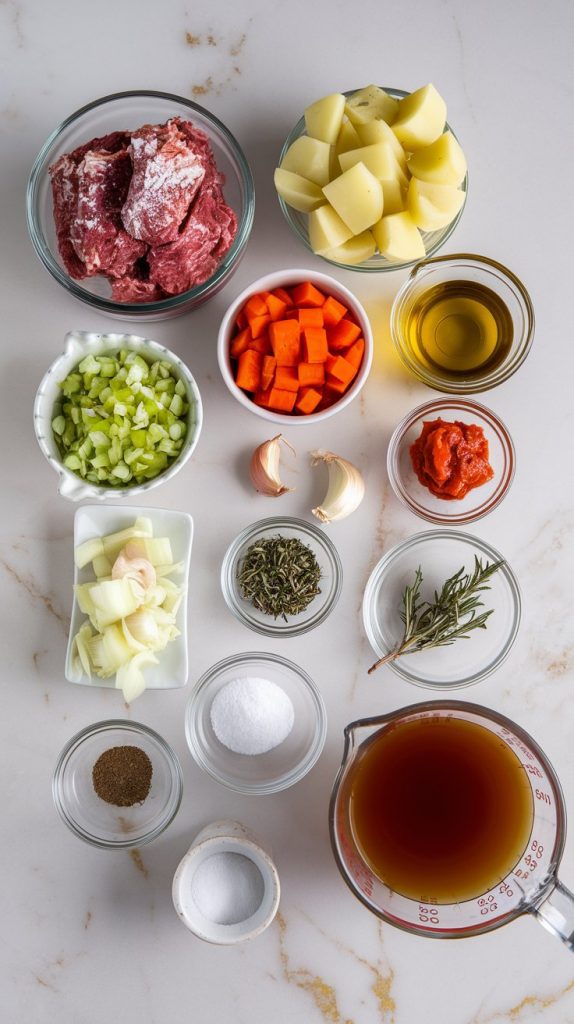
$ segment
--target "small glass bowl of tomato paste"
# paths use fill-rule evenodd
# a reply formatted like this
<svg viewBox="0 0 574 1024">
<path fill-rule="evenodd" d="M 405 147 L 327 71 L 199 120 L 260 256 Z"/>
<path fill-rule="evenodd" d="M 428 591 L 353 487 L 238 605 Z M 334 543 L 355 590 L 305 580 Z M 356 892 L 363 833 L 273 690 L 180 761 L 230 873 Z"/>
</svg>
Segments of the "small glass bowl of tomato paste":
<svg viewBox="0 0 574 1024">
<path fill-rule="evenodd" d="M 400 501 L 416 515 L 432 523 L 451 526 L 471 523 L 485 516 L 500 504 L 512 483 L 515 470 L 515 450 L 509 431 L 497 415 L 484 406 L 471 400 L 457 399 L 451 396 L 431 401 L 417 407 L 400 422 L 390 439 L 387 456 L 387 471 L 393 490 Z M 449 450 L 437 452 L 437 446 L 449 440 L 449 431 L 433 431 L 441 424 L 457 424 L 461 429 L 450 436 L 450 441 L 458 434 L 463 444 L 449 446 Z M 423 437 L 416 460 L 418 472 L 413 461 L 412 446 Z M 470 487 L 463 482 L 474 479 L 478 482 Z"/>
</svg>

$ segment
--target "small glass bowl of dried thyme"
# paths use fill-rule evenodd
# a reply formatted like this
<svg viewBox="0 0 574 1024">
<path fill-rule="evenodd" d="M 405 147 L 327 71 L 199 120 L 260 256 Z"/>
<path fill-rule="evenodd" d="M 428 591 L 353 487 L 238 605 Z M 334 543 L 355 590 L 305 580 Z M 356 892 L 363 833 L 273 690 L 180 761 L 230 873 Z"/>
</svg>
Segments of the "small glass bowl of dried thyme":
<svg viewBox="0 0 574 1024">
<path fill-rule="evenodd" d="M 221 567 L 221 586 L 226 603 L 235 616 L 254 631 L 269 636 L 283 637 L 296 636 L 309 631 L 325 620 L 337 602 L 342 588 L 342 565 L 334 545 L 322 530 L 310 523 L 292 517 L 271 517 L 252 524 L 238 535 L 227 550 Z"/>
<path fill-rule="evenodd" d="M 106 849 L 127 849 L 149 843 L 164 831 L 174 818 L 180 806 L 183 787 L 181 766 L 173 750 L 155 731 L 139 723 L 123 720 L 108 720 L 93 724 L 72 737 L 61 752 L 53 777 L 53 798 L 60 817 L 75 835 L 94 846 Z"/>
</svg>

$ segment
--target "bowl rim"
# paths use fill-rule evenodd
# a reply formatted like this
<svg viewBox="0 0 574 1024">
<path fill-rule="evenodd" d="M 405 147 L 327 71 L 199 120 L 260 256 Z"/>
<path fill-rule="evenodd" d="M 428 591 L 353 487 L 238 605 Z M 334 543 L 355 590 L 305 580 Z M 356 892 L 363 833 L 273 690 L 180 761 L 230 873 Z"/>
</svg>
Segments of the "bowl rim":
<svg viewBox="0 0 574 1024">
<path fill-rule="evenodd" d="M 220 372 L 228 389 L 235 399 L 246 409 L 266 420 L 283 426 L 302 425 L 320 422 L 331 417 L 349 405 L 362 389 L 370 373 L 374 352 L 373 332 L 368 314 L 359 299 L 342 283 L 324 272 L 297 267 L 270 272 L 260 277 L 244 288 L 228 307 L 220 323 L 217 339 L 217 355 Z M 338 401 L 322 411 L 300 416 L 277 413 L 257 405 L 237 386 L 230 368 L 229 344 L 231 340 L 231 331 L 234 318 L 239 309 L 251 295 L 257 292 L 280 286 L 280 280 L 285 288 L 305 280 L 311 282 L 348 302 L 362 329 L 365 342 L 365 350 L 359 372 L 349 388 Z"/>
<path fill-rule="evenodd" d="M 220 576 L 221 590 L 227 607 L 241 623 L 261 635 L 284 639 L 299 636 L 311 631 L 325 621 L 337 604 L 342 591 L 343 581 L 343 566 L 338 552 L 331 538 L 314 523 L 295 517 L 285 515 L 264 518 L 251 523 L 237 534 L 226 549 L 221 565 Z M 323 551 L 333 567 L 333 587 L 330 595 L 314 617 L 298 624 L 295 620 L 282 626 L 276 624 L 277 620 L 273 619 L 268 625 L 251 616 L 247 601 L 240 604 L 235 600 L 235 591 L 231 582 L 239 551 L 248 541 L 256 539 L 263 531 L 289 529 L 307 539 L 311 537 Z"/>
<path fill-rule="evenodd" d="M 247 795 L 269 795 L 288 789 L 306 776 L 319 760 L 325 744 L 327 733 L 327 712 L 323 697 L 317 685 L 310 676 L 302 667 L 280 655 L 262 651 L 248 651 L 232 655 L 220 660 L 206 670 L 194 686 L 186 704 L 184 722 L 187 745 L 195 763 L 218 783 L 235 792 Z M 221 776 L 203 754 L 195 740 L 195 723 L 200 700 L 216 677 L 221 672 L 253 661 L 263 665 L 270 662 L 287 669 L 298 678 L 310 695 L 315 712 L 315 735 L 312 743 L 304 758 L 292 769 L 274 782 L 250 784 L 239 782 L 231 778 Z"/>
<path fill-rule="evenodd" d="M 396 427 L 389 441 L 387 452 L 387 472 L 394 494 L 403 505 L 420 518 L 437 525 L 459 526 L 477 521 L 490 513 L 503 501 L 514 479 L 516 468 L 516 450 L 510 433 L 504 422 L 494 411 L 474 400 L 461 398 L 454 395 L 448 395 L 425 402 L 409 411 Z M 405 435 L 418 420 L 431 413 L 440 413 L 449 409 L 476 414 L 485 421 L 496 433 L 507 460 L 507 465 L 503 478 L 491 500 L 457 516 L 443 514 L 426 509 L 411 498 L 407 489 L 402 483 L 397 464 L 399 449 Z M 453 502 L 444 502 L 448 508 Z"/>
<path fill-rule="evenodd" d="M 173 477 L 189 459 L 197 447 L 203 426 L 203 406 L 200 392 L 194 376 L 180 357 L 161 343 L 139 335 L 111 332 L 104 333 L 72 330 L 65 335 L 64 349 L 51 363 L 42 377 L 35 396 L 33 408 L 34 431 L 40 450 L 60 478 L 60 494 L 74 501 L 89 499 L 104 500 L 137 496 L 147 492 L 160 483 Z M 77 348 L 78 344 L 90 346 L 86 351 L 96 352 L 131 346 L 131 350 L 156 353 L 158 358 L 165 358 L 176 367 L 185 381 L 187 390 L 193 398 L 195 411 L 195 428 L 192 439 L 184 446 L 179 454 L 166 469 L 144 484 L 118 488 L 102 487 L 87 481 L 63 465 L 62 459 L 51 452 L 43 430 L 46 424 L 50 427 L 53 413 L 53 405 L 48 414 L 44 406 L 48 403 L 47 389 L 52 379 L 68 362 L 72 369 L 82 359 Z"/>
<path fill-rule="evenodd" d="M 420 381 L 432 389 L 453 395 L 475 395 L 494 388 L 510 379 L 525 361 L 532 347 L 535 333 L 535 315 L 533 303 L 527 288 L 518 276 L 503 264 L 488 256 L 469 252 L 457 252 L 427 258 L 416 264 L 397 292 L 393 300 L 390 312 L 390 335 L 395 349 L 404 366 Z M 463 262 L 470 262 L 480 267 L 485 267 L 497 272 L 516 293 L 523 308 L 526 324 L 521 346 L 505 368 L 493 373 L 490 378 L 459 382 L 435 375 L 414 361 L 406 350 L 398 327 L 400 310 L 415 281 L 418 274 L 427 267 L 443 263 L 450 263 L 454 266 Z"/>
<path fill-rule="evenodd" d="M 103 312 L 127 317 L 145 314 L 151 315 L 176 310 L 199 298 L 225 278 L 244 250 L 253 226 L 255 207 L 255 189 L 252 171 L 242 149 L 234 135 L 212 112 L 191 100 L 175 94 L 158 90 L 126 90 L 100 97 L 74 111 L 58 124 L 43 144 L 33 163 L 26 188 L 26 219 L 28 232 L 37 256 L 55 280 L 81 301 Z M 37 223 L 36 212 L 36 199 L 42 177 L 47 171 L 50 152 L 64 131 L 91 111 L 110 103 L 138 97 L 161 100 L 182 105 L 212 124 L 233 152 L 238 164 L 244 196 L 244 209 L 238 221 L 237 233 L 230 248 L 210 278 L 180 294 L 156 301 L 144 303 L 120 303 L 91 293 L 67 274 L 52 254 Z"/>
<path fill-rule="evenodd" d="M 417 259 L 406 261 L 387 261 L 381 266 L 369 265 L 369 261 L 358 264 L 346 264 L 330 260 L 325 256 L 313 252 L 308 241 L 308 234 L 302 231 L 299 224 L 292 214 L 289 206 L 277 193 L 277 198 L 284 218 L 293 234 L 298 238 L 309 252 L 332 266 L 343 270 L 367 273 L 383 273 L 408 269 L 421 261 Z M 453 220 L 442 229 L 439 237 L 428 249 L 425 259 L 432 257 L 449 239 L 457 226 L 463 214 L 468 197 L 469 176 L 468 169 L 459 188 L 464 192 L 465 198 L 463 204 Z M 306 133 L 304 116 L 303 114 L 286 137 L 280 152 L 277 165 L 279 167 L 289 147 L 297 138 Z M 393 87 L 378 86 L 393 98 L 402 99 L 409 96 L 411 92 Z M 443 132 L 450 131 L 458 142 L 458 136 L 446 119 Z M 354 95 L 359 89 L 343 90 L 342 94 L 346 97 Z M 435 234 L 435 232 L 423 232 L 422 234 Z"/>
<path fill-rule="evenodd" d="M 365 587 L 362 604 L 363 627 L 372 649 L 379 657 L 384 654 L 375 642 L 372 627 L 372 609 L 373 601 L 381 586 L 381 575 L 395 559 L 408 549 L 418 544 L 437 540 L 452 539 L 474 546 L 492 561 L 503 560 L 500 571 L 506 581 L 512 600 L 514 611 L 512 627 L 501 651 L 482 669 L 460 681 L 443 684 L 431 682 L 418 675 L 401 667 L 400 660 L 388 662 L 387 667 L 406 682 L 428 689 L 448 691 L 465 688 L 485 679 L 501 666 L 508 656 L 514 645 L 520 625 L 522 614 L 522 599 L 518 580 L 511 566 L 498 549 L 474 534 L 460 530 L 442 527 L 413 534 L 389 548 L 381 557 L 370 574 Z"/>
<path fill-rule="evenodd" d="M 55 806 L 61 819 L 75 835 L 93 846 L 103 849 L 128 849 L 145 845 L 151 842 L 169 826 L 175 817 L 180 807 L 183 794 L 183 774 L 180 762 L 174 750 L 161 735 L 151 728 L 139 722 L 126 719 L 107 719 L 92 723 L 75 733 L 66 743 L 60 753 L 52 777 L 52 794 Z M 136 735 L 144 735 L 161 750 L 172 770 L 172 799 L 167 815 L 144 835 L 135 839 L 103 840 L 83 829 L 68 812 L 60 790 L 63 777 L 70 757 L 91 736 L 106 732 L 112 733 L 117 730 L 133 731 Z"/>
</svg>

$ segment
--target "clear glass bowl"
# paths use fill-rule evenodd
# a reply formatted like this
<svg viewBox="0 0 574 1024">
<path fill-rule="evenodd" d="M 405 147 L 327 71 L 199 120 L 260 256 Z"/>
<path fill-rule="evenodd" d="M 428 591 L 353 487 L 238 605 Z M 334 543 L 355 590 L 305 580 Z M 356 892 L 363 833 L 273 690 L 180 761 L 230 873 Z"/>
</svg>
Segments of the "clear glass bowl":
<svg viewBox="0 0 574 1024">
<path fill-rule="evenodd" d="M 185 727 L 188 746 L 196 763 L 215 780 L 231 789 L 244 794 L 259 795 L 275 793 L 292 786 L 303 778 L 316 763 L 323 749 L 327 728 L 326 710 L 320 693 L 312 679 L 297 665 L 276 655 L 261 653 L 246 653 L 230 657 L 217 663 L 204 674 L 194 688 L 186 708 Z M 294 708 L 294 724 L 290 734 L 281 744 L 266 753 L 258 755 L 237 754 L 225 747 L 217 738 L 211 725 L 210 712 L 212 701 L 220 689 L 230 681 L 242 677 L 255 677 L 264 678 L 280 686 L 292 701 Z"/>
<path fill-rule="evenodd" d="M 224 557 L 221 570 L 221 585 L 224 598 L 229 608 L 241 622 L 258 633 L 273 637 L 292 637 L 300 635 L 313 629 L 326 619 L 339 599 L 342 586 L 342 565 L 338 554 L 331 540 L 315 525 L 293 517 L 271 517 L 250 525 L 237 536 L 228 549 Z M 249 547 L 262 539 L 279 535 L 289 538 L 296 537 L 313 551 L 321 570 L 320 592 L 302 612 L 286 621 L 282 618 L 274 618 L 260 611 L 242 596 L 237 577 L 238 568 Z"/>
<path fill-rule="evenodd" d="M 92 725 L 74 735 L 61 752 L 54 772 L 52 789 L 55 806 L 62 819 L 74 834 L 91 845 L 106 849 L 127 849 L 147 844 L 159 836 L 173 820 L 180 806 L 183 789 L 183 779 L 179 761 L 170 746 L 153 730 L 139 723 L 122 720 L 107 720 Z M 149 795 L 143 803 L 128 807 L 117 807 L 107 803 L 96 795 L 92 781 L 92 769 L 99 756 L 112 746 L 138 746 L 152 761 L 153 771 Z"/>
<path fill-rule="evenodd" d="M 37 255 L 53 277 L 75 297 L 108 315 L 123 319 L 146 321 L 167 319 L 195 308 L 219 291 L 235 271 L 244 252 L 252 227 L 254 215 L 254 186 L 251 171 L 241 148 L 229 130 L 209 111 L 185 98 L 157 91 L 129 91 L 103 97 L 73 113 L 50 135 L 40 151 L 32 168 L 27 191 L 27 220 L 29 233 Z M 106 278 L 98 275 L 81 281 L 73 280 L 65 270 L 58 251 L 53 214 L 51 185 L 48 170 L 62 155 L 98 136 L 103 136 L 115 130 L 134 130 L 145 124 L 161 123 L 174 116 L 181 116 L 206 133 L 210 141 L 217 166 L 224 176 L 224 198 L 237 215 L 238 227 L 234 242 L 215 272 L 207 281 L 181 294 L 150 303 L 119 303 L 110 298 L 110 285 Z"/>
<path fill-rule="evenodd" d="M 498 506 L 505 496 L 513 480 L 515 471 L 515 451 L 511 437 L 504 423 L 489 409 L 471 400 L 451 398 L 440 398 L 419 406 L 408 414 L 396 428 L 390 440 L 387 455 L 387 472 L 394 491 L 399 500 L 416 515 L 432 523 L 454 526 L 466 524 L 482 518 Z M 493 479 L 473 489 L 462 499 L 442 500 L 420 483 L 414 471 L 410 455 L 410 447 L 420 436 L 424 423 L 439 418 L 447 422 L 457 421 L 478 426 L 482 429 L 489 446 L 489 461 L 494 471 Z"/>
<path fill-rule="evenodd" d="M 415 265 L 416 260 L 402 262 L 389 260 L 378 253 L 360 264 L 344 264 L 330 260 L 324 256 L 319 257 L 332 265 L 341 269 L 363 272 L 382 272 L 399 270 Z M 443 246 L 455 229 L 463 213 L 468 191 L 468 173 L 461 186 L 465 194 L 464 203 L 455 218 L 444 228 L 430 232 L 421 232 L 427 256 L 431 256 Z M 278 195 L 279 204 L 284 217 L 292 231 L 308 251 L 312 252 L 308 234 L 308 216 L 292 208 Z M 306 134 L 304 115 L 294 127 L 285 141 L 278 160 L 278 166 L 281 164 L 288 149 L 297 138 Z M 410 94 L 402 90 L 384 86 L 382 88 L 391 96 L 399 100 Z M 357 89 L 344 92 L 345 97 L 350 97 Z M 455 134 L 451 126 L 446 122 L 445 129 Z"/>
<path fill-rule="evenodd" d="M 534 335 L 534 312 L 530 296 L 521 281 L 503 265 L 489 258 L 473 254 L 453 254 L 422 261 L 415 267 L 395 297 L 391 311 L 391 336 L 402 362 L 416 377 L 431 388 L 453 394 L 475 394 L 492 388 L 509 379 L 523 363 L 529 353 Z M 425 361 L 404 328 L 411 310 L 422 294 L 432 288 L 453 281 L 469 282 L 483 286 L 494 292 L 504 302 L 512 321 L 512 338 L 508 351 L 500 364 L 480 375 L 477 371 L 466 375 L 462 372 L 455 377 L 442 372 L 440 367 Z"/>
<path fill-rule="evenodd" d="M 400 615 L 405 587 L 412 584 L 416 570 L 420 566 L 423 573 L 421 599 L 430 599 L 446 580 L 463 566 L 468 571 L 473 568 L 475 556 L 492 563 L 503 557 L 497 550 L 475 536 L 449 529 L 438 529 L 413 535 L 387 552 L 374 569 L 366 585 L 363 603 L 363 621 L 366 635 L 378 659 L 397 647 L 403 635 L 404 628 Z M 488 581 L 490 589 L 483 594 L 484 610 L 494 609 L 485 629 L 472 632 L 468 639 L 459 639 L 452 645 L 404 655 L 388 664 L 389 668 L 406 681 L 429 688 L 455 689 L 473 684 L 497 670 L 509 653 L 517 636 L 521 615 L 521 601 L 518 583 L 510 564 L 506 562 Z"/>
</svg>

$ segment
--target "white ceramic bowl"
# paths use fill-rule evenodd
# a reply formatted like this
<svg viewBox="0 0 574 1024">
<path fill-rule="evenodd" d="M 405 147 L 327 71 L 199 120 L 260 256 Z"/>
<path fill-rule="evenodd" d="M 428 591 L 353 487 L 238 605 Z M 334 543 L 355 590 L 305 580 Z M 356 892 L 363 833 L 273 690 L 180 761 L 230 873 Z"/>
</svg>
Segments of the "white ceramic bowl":
<svg viewBox="0 0 574 1024">
<path fill-rule="evenodd" d="M 62 496 L 72 501 L 89 500 L 109 500 L 128 496 L 133 498 L 148 491 L 174 476 L 191 456 L 198 442 L 201 431 L 203 418 L 201 397 L 195 380 L 186 365 L 173 353 L 157 342 L 134 335 L 111 333 L 103 334 L 78 331 L 72 331 L 66 335 L 64 352 L 52 363 L 41 381 L 34 403 L 34 428 L 41 451 L 60 477 L 59 491 Z M 98 486 L 84 480 L 78 475 L 64 466 L 54 438 L 51 424 L 54 414 L 54 407 L 61 394 L 59 385 L 88 353 L 96 355 L 122 348 L 135 350 L 144 358 L 169 361 L 173 368 L 174 375 L 185 384 L 187 401 L 190 407 L 186 439 L 178 457 L 160 474 L 144 484 L 121 487 Z"/>
<path fill-rule="evenodd" d="M 138 516 L 148 517 L 152 523 L 154 537 L 167 536 L 171 543 L 174 562 L 183 562 L 183 573 L 171 576 L 172 580 L 184 589 L 184 596 L 177 613 L 176 622 L 180 635 L 157 654 L 158 664 L 145 667 L 144 673 L 147 689 L 179 688 L 186 685 L 188 677 L 188 651 L 187 622 L 189 570 L 193 537 L 193 519 L 188 513 L 168 509 L 110 505 L 82 505 L 77 509 L 74 520 L 74 549 L 87 540 L 119 531 L 132 526 Z M 65 665 L 65 677 L 69 682 L 101 687 L 115 687 L 115 676 L 105 679 L 95 676 L 90 679 L 76 669 L 73 654 L 73 639 L 87 617 L 81 610 L 74 596 Z M 74 570 L 74 585 L 94 580 L 91 562 L 83 568 Z"/>
<path fill-rule="evenodd" d="M 339 412 L 353 401 L 364 386 L 370 371 L 373 355 L 373 334 L 366 311 L 352 292 L 328 275 L 306 269 L 288 269 L 271 273 L 258 279 L 241 292 L 228 309 L 221 323 L 218 336 L 218 362 L 225 383 L 231 393 L 242 406 L 268 421 L 285 426 L 314 423 L 327 419 Z M 250 296 L 261 291 L 270 291 L 278 287 L 289 287 L 308 280 L 321 290 L 326 291 L 352 310 L 354 316 L 361 327 L 365 343 L 365 351 L 360 369 L 352 384 L 337 402 L 322 411 L 300 416 L 277 413 L 256 405 L 242 389 L 238 387 L 234 380 L 229 349 L 238 312 Z"/>
</svg>

